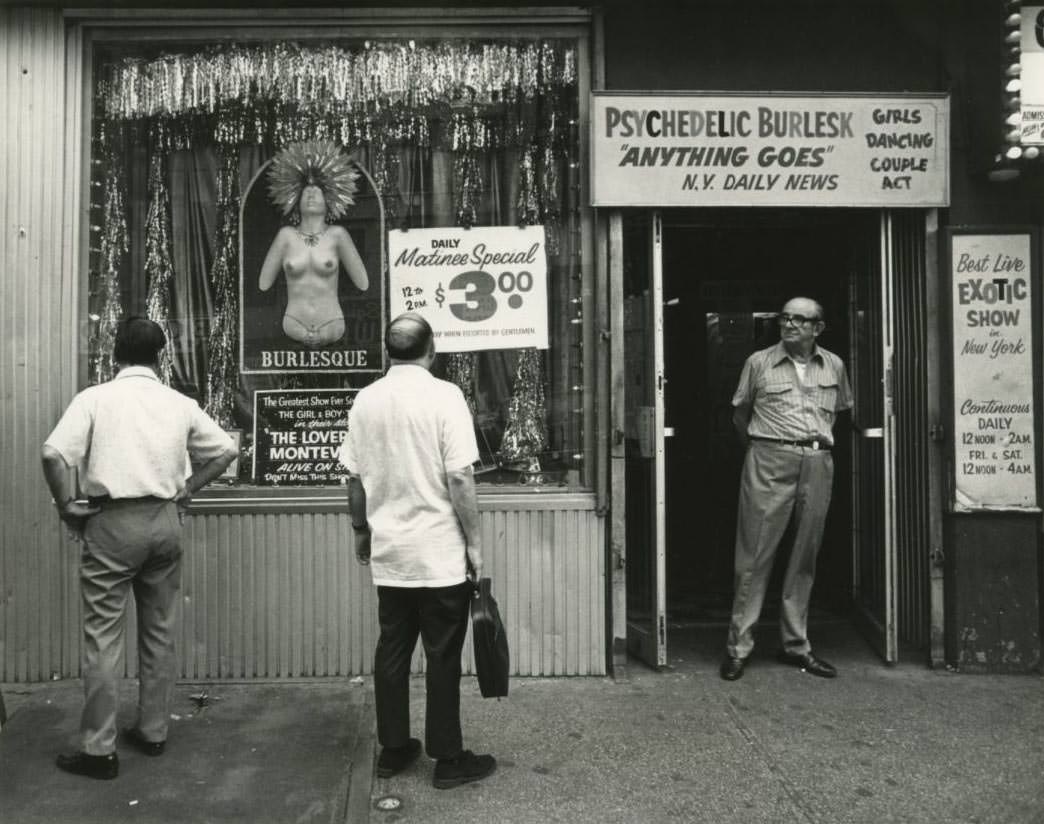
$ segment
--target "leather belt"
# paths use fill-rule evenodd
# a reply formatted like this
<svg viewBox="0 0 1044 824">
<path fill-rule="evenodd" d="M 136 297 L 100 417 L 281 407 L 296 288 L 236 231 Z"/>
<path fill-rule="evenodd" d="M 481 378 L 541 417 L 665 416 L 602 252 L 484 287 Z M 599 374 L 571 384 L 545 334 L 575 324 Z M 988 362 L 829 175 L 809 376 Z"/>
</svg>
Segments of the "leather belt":
<svg viewBox="0 0 1044 824">
<path fill-rule="evenodd" d="M 168 500 L 154 496 L 150 496 L 127 498 L 113 498 L 107 495 L 100 496 L 88 496 L 88 501 L 89 505 L 104 508 L 108 506 L 112 506 L 124 504 L 138 504 L 152 502 L 160 502 Z"/>
<path fill-rule="evenodd" d="M 802 440 L 793 440 L 781 439 L 758 436 L 750 436 L 751 440 L 771 443 L 781 445 L 799 447 L 811 449 L 815 451 L 830 451 L 831 445 L 818 439 Z"/>
</svg>

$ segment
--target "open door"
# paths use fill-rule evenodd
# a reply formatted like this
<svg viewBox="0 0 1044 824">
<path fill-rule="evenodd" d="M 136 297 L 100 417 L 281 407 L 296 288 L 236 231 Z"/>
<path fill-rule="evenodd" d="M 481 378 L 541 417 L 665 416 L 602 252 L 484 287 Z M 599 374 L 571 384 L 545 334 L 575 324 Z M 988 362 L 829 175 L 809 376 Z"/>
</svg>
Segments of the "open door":
<svg viewBox="0 0 1044 824">
<path fill-rule="evenodd" d="M 662 270 L 662 224 L 659 212 L 626 218 L 622 223 L 624 258 L 624 366 L 626 526 L 626 573 L 627 651 L 654 668 L 666 665 L 666 578 L 664 413 L 664 381 Z"/>
<path fill-rule="evenodd" d="M 852 420 L 853 560 L 853 591 L 856 617 L 868 639 L 886 663 L 895 663 L 898 656 L 896 612 L 895 424 L 893 355 L 894 347 L 894 282 L 891 216 L 882 211 L 877 227 L 877 244 L 870 238 L 861 246 L 869 251 L 865 259 L 856 261 L 850 276 L 850 337 L 852 349 L 851 377 L 855 398 Z"/>
</svg>

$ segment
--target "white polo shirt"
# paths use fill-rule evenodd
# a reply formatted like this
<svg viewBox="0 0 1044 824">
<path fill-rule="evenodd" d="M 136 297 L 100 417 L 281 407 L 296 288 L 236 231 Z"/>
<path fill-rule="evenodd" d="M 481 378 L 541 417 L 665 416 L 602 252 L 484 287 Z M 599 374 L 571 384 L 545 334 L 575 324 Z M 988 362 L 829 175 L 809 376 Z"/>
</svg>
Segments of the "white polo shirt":
<svg viewBox="0 0 1044 824">
<path fill-rule="evenodd" d="M 121 370 L 113 380 L 86 389 L 76 395 L 45 443 L 59 452 L 70 467 L 81 467 L 81 486 L 87 495 L 120 498 L 155 497 L 171 500 L 192 471 L 190 460 L 203 463 L 235 447 L 232 439 L 217 423 L 202 411 L 196 401 L 164 385 L 147 366 L 131 366 Z"/>
<path fill-rule="evenodd" d="M 403 587 L 441 587 L 459 584 L 466 580 L 465 537 L 450 499 L 447 472 L 465 469 L 479 459 L 472 416 L 460 389 L 452 383 L 434 378 L 422 365 L 396 364 L 381 378 L 358 393 L 349 416 L 349 431 L 338 452 L 342 464 L 360 477 L 366 493 L 367 519 L 371 528 L 371 573 L 375 585 Z"/>
</svg>

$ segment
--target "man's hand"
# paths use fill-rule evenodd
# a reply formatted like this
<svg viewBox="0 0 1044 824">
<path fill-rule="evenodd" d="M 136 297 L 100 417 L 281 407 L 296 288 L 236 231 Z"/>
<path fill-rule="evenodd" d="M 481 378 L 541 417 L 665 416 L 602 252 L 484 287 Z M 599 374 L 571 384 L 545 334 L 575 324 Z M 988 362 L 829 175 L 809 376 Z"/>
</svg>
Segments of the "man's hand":
<svg viewBox="0 0 1044 824">
<path fill-rule="evenodd" d="M 360 565 L 367 566 L 370 564 L 371 549 L 371 532 L 368 530 L 355 531 L 354 536 L 355 552 L 357 560 Z"/>
<path fill-rule="evenodd" d="M 477 583 L 482 576 L 483 562 L 481 546 L 469 544 L 466 551 L 467 563 L 467 575 L 473 582 Z"/>
<path fill-rule="evenodd" d="M 190 503 L 193 495 L 191 488 L 190 488 L 187 483 L 178 489 L 174 496 L 173 500 L 176 505 L 178 515 L 179 523 L 183 524 Z"/>
<path fill-rule="evenodd" d="M 73 499 L 69 499 L 62 504 L 58 506 L 59 517 L 68 528 L 72 537 L 79 539 L 83 532 L 85 526 L 86 518 L 96 514 L 100 511 L 100 507 L 90 505 Z"/>
</svg>

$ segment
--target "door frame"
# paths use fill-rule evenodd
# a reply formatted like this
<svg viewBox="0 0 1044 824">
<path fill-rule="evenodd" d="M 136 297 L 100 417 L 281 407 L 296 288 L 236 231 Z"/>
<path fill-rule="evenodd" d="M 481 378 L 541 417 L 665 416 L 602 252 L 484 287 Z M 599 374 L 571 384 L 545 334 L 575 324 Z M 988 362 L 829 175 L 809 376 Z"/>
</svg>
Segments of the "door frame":
<svg viewBox="0 0 1044 824">
<path fill-rule="evenodd" d="M 609 450 L 609 504 L 611 516 L 608 546 L 611 638 L 610 668 L 615 676 L 626 675 L 626 642 L 628 626 L 626 611 L 625 468 L 625 437 L 623 314 L 623 210 L 607 210 L 604 239 L 608 305 L 605 315 L 609 328 L 602 331 L 603 339 L 609 343 L 608 396 L 611 431 Z M 934 442 L 929 461 L 929 502 L 931 569 L 928 594 L 930 639 L 929 665 L 937 665 L 942 659 L 944 600 L 941 569 L 942 546 L 939 450 Z M 938 210 L 923 210 L 925 217 L 925 287 L 929 296 L 928 341 L 928 413 L 933 442 L 939 439 L 939 314 L 932 310 L 938 291 Z M 659 415 L 656 421 L 657 477 L 662 485 L 657 492 L 658 556 L 665 558 L 665 518 L 666 488 L 662 481 L 664 468 L 662 262 L 662 212 L 656 209 L 653 213 L 651 245 L 658 322 L 655 334 Z M 886 405 L 886 491 L 893 489 L 895 426 L 891 395 L 892 359 L 895 342 L 891 331 L 881 329 L 885 371 L 882 388 Z M 894 276 L 888 211 L 880 209 L 879 236 L 882 278 L 890 283 Z M 893 616 L 888 620 L 882 653 L 886 661 L 895 661 L 898 647 L 894 586 L 889 599 Z M 897 575 L 894 505 L 886 499 L 888 518 L 886 533 L 892 536 L 887 564 L 890 577 Z M 892 328 L 894 289 L 882 289 L 882 323 Z M 666 576 L 657 576 L 657 602 L 665 618 Z M 662 644 L 656 643 L 666 664 L 666 634 L 663 622 Z M 665 572 L 664 563 L 657 572 Z"/>
<path fill-rule="evenodd" d="M 882 419 L 869 426 L 853 412 L 852 429 L 852 587 L 854 612 L 857 623 L 880 657 L 888 664 L 895 664 L 898 658 L 896 525 L 895 508 L 895 471 L 894 338 L 894 277 L 891 226 L 887 211 L 881 210 L 878 217 L 877 263 L 851 277 L 876 278 L 880 301 L 876 308 L 880 317 L 880 327 L 871 341 L 879 345 Z M 861 574 L 863 553 L 875 549 L 862 547 L 863 519 L 875 520 L 878 512 L 865 513 L 862 480 L 866 475 L 861 466 L 861 441 L 881 441 L 882 458 L 881 523 L 870 525 L 871 534 L 879 530 L 883 585 L 883 616 L 878 616 L 861 605 L 859 594 L 863 587 Z M 856 285 L 851 282 L 849 308 L 851 370 L 858 387 L 863 383 L 857 379 L 864 362 L 873 363 L 873 353 L 861 353 L 855 328 L 856 300 Z"/>
<path fill-rule="evenodd" d="M 651 558 L 654 587 L 650 621 L 631 621 L 627 615 L 626 478 L 626 413 L 625 390 L 623 254 L 623 212 L 613 209 L 608 220 L 608 262 L 610 290 L 611 346 L 610 382 L 612 428 L 610 466 L 612 529 L 609 546 L 610 558 L 613 645 L 610 666 L 615 676 L 625 673 L 628 652 L 650 666 L 658 669 L 667 665 L 666 586 L 666 477 L 664 431 L 664 385 L 662 213 L 658 210 L 650 212 L 648 241 L 651 327 L 653 356 L 653 400 L 652 435 L 653 469 Z"/>
</svg>

